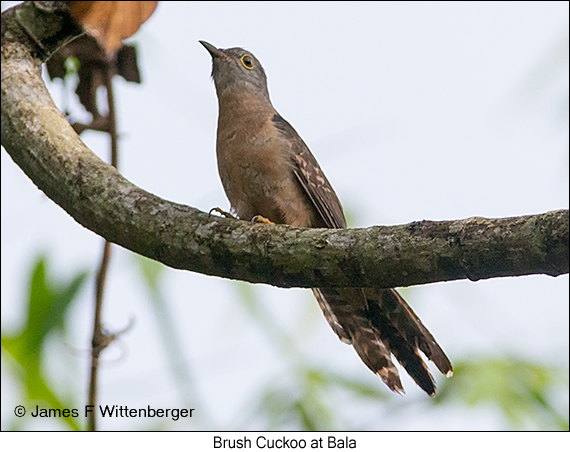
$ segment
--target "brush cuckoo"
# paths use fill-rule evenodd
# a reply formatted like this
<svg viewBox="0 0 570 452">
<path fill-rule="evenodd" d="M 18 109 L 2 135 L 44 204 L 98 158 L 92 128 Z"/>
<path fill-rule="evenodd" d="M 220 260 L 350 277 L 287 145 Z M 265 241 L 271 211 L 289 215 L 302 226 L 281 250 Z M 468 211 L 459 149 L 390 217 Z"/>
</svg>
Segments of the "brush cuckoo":
<svg viewBox="0 0 570 452">
<path fill-rule="evenodd" d="M 346 222 L 340 201 L 312 153 L 293 127 L 276 111 L 270 100 L 265 72 L 259 60 L 250 52 L 241 48 L 220 49 L 205 41 L 200 41 L 212 57 L 213 64 L 212 75 L 217 93 L 219 108 L 216 149 L 219 174 L 232 209 L 240 219 L 250 220 L 255 217 L 267 219 L 271 222 L 301 227 L 330 228 L 346 228 Z M 392 354 L 420 387 L 432 397 L 435 393 L 435 384 L 420 351 L 446 376 L 452 375 L 451 363 L 436 341 L 404 299 L 393 289 L 353 288 L 321 288 L 312 289 L 328 323 L 342 341 L 352 345 L 360 358 L 393 392 L 404 393 L 398 371 L 392 360 Z"/>
</svg>

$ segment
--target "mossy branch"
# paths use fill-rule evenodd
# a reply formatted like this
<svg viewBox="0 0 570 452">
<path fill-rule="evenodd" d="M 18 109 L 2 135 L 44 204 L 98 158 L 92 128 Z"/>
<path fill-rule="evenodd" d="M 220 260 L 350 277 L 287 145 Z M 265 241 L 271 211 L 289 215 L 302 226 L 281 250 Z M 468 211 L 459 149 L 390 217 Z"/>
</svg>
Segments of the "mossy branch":
<svg viewBox="0 0 570 452">
<path fill-rule="evenodd" d="M 293 228 L 288 226 L 256 224 L 211 216 L 194 208 L 166 201 L 130 183 L 115 169 L 102 161 L 86 147 L 54 104 L 41 77 L 41 65 L 60 45 L 82 33 L 62 9 L 39 9 L 40 4 L 60 4 L 65 2 L 26 2 L 2 13 L 1 65 L 2 69 L 1 107 L 2 144 L 16 163 L 40 189 L 79 223 L 107 240 L 172 267 L 217 276 L 285 287 L 352 287 L 397 287 L 468 278 L 474 280 L 496 277 L 535 274 L 560 275 L 569 271 L 569 223 L 567 210 L 521 217 L 498 219 L 473 218 L 453 221 L 422 221 L 405 225 L 339 230 Z"/>
</svg>

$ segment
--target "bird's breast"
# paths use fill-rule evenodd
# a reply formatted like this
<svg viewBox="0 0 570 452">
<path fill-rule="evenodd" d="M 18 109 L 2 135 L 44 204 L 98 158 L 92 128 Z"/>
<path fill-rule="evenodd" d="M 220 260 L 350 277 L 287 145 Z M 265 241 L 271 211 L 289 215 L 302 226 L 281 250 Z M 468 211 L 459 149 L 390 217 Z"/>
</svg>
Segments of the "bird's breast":
<svg viewBox="0 0 570 452">
<path fill-rule="evenodd" d="M 302 192 L 293 172 L 291 156 L 291 145 L 275 128 L 271 120 L 273 114 L 248 114 L 243 114 L 231 117 L 219 116 L 217 142 L 217 152 L 218 168 L 224 189 L 233 208 L 239 217 L 247 220 L 256 215 L 261 215 L 276 223 L 284 223 L 299 226 L 308 226 L 313 212 L 307 206 Z"/>
</svg>

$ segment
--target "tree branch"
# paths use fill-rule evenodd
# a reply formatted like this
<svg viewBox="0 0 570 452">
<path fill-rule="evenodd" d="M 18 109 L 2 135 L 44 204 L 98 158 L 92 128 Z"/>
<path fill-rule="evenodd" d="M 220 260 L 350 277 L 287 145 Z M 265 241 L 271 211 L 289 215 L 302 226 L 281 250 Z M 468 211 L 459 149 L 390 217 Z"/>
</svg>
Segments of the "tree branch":
<svg viewBox="0 0 570 452">
<path fill-rule="evenodd" d="M 1 107 L 2 144 L 14 160 L 39 188 L 79 223 L 107 240 L 172 267 L 217 276 L 285 287 L 395 287 L 469 278 L 475 280 L 494 277 L 536 274 L 560 275 L 569 271 L 569 231 L 568 210 L 563 210 L 537 215 L 500 219 L 474 218 L 444 222 L 422 221 L 406 225 L 339 230 L 293 228 L 282 225 L 266 225 L 209 216 L 195 208 L 166 201 L 131 184 L 115 169 L 102 161 L 86 147 L 54 104 L 41 78 L 40 65 L 58 46 L 82 32 L 60 11 L 51 12 L 37 9 L 35 4 L 44 2 L 26 2 L 2 14 L 2 90 Z M 33 18 L 33 28 L 28 26 L 28 16 Z"/>
</svg>

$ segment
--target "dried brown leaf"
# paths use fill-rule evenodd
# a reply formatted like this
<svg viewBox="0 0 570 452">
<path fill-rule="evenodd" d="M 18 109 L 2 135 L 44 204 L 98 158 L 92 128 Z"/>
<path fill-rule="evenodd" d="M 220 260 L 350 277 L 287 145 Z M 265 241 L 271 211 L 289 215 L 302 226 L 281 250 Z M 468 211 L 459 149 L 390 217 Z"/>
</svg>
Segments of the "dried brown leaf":
<svg viewBox="0 0 570 452">
<path fill-rule="evenodd" d="M 69 1 L 70 14 L 81 26 L 87 33 L 95 38 L 108 55 L 113 55 L 122 44 L 122 40 L 134 34 L 151 15 L 157 6 L 157 1 Z"/>
</svg>

